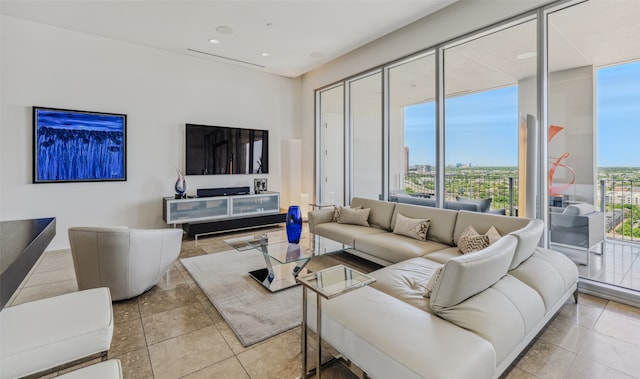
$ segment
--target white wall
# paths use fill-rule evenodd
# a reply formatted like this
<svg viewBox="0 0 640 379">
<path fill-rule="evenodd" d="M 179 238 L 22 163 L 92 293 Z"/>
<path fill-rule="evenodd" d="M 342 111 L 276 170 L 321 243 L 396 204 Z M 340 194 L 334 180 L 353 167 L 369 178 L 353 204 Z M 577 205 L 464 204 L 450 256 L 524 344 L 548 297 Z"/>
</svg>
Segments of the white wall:
<svg viewBox="0 0 640 379">
<path fill-rule="evenodd" d="M 264 129 L 270 130 L 270 174 L 256 176 L 268 178 L 269 189 L 277 191 L 287 184 L 282 182 L 280 142 L 297 137 L 300 120 L 301 79 L 290 79 L 211 61 L 181 55 L 8 17 L 1 16 L 1 62 L 0 71 L 1 93 L 0 156 L 0 220 L 46 217 L 57 217 L 57 235 L 48 249 L 53 250 L 68 247 L 67 228 L 76 225 L 127 225 L 133 227 L 163 227 L 161 197 L 174 195 L 173 185 L 176 178 L 175 167 L 184 169 L 184 123 L 195 123 Z M 127 155 L 128 181 L 122 182 L 32 184 L 32 131 L 31 108 L 41 106 L 128 114 Z M 253 175 L 229 176 L 190 176 L 186 177 L 188 194 L 193 194 L 197 188 L 229 186 L 253 186 Z"/>
<path fill-rule="evenodd" d="M 303 167 L 313 167 L 314 119 L 314 90 L 340 80 L 407 55 L 441 43 L 532 9 L 551 1 L 545 0 L 520 0 L 516 1 L 494 0 L 461 0 L 408 26 L 370 43 L 304 75 L 303 80 L 302 138 L 303 142 Z M 303 192 L 314 193 L 313 182 L 314 170 L 303 170 Z"/>
</svg>

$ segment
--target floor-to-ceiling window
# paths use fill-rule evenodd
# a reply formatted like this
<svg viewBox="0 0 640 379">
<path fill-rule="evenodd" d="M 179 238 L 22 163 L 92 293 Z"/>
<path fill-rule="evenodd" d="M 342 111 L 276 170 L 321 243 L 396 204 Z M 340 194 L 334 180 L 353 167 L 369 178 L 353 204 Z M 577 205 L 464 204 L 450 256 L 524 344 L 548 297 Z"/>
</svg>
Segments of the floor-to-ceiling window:
<svg viewBox="0 0 640 379">
<path fill-rule="evenodd" d="M 640 244 L 633 245 L 640 237 L 640 162 L 636 162 L 634 148 L 640 138 L 637 122 L 640 114 L 640 1 L 577 0 L 554 3 L 486 29 L 431 47 L 420 53 L 383 66 L 378 70 L 342 82 L 345 86 L 346 165 L 344 175 L 347 201 L 352 196 L 387 199 L 395 194 L 425 197 L 442 195 L 435 204 L 446 206 L 448 202 L 491 199 L 491 211 L 504 210 L 504 214 L 540 218 L 546 221 L 547 232 L 541 243 L 557 249 L 577 250 L 580 277 L 640 290 L 640 269 Z M 556 214 L 588 211 L 590 207 L 600 214 L 601 227 L 579 218 L 566 220 Z M 601 233 L 598 240 L 590 230 Z M 615 245 L 621 240 L 628 245 Z"/>
<path fill-rule="evenodd" d="M 638 225 L 640 209 L 634 202 L 636 198 L 640 201 L 640 162 L 635 152 L 640 136 L 637 121 L 640 117 L 640 26 L 640 1 L 617 1 L 591 0 L 565 3 L 550 9 L 546 14 L 548 25 L 548 120 L 548 174 L 550 241 L 551 247 L 564 252 L 577 262 L 581 278 L 622 287 L 640 290 L 640 229 Z M 573 212 L 576 206 L 580 207 L 580 213 L 573 216 L 566 215 Z"/>
<path fill-rule="evenodd" d="M 348 99 L 349 107 L 348 120 L 351 140 L 350 195 L 353 196 L 377 199 L 381 197 L 383 192 L 383 179 L 382 104 L 382 75 L 380 71 L 348 81 Z"/>
<path fill-rule="evenodd" d="M 320 127 L 318 131 L 319 144 L 317 148 L 319 152 L 319 173 L 318 177 L 319 187 L 319 195 L 317 201 L 321 203 L 334 204 L 345 204 L 345 193 L 344 188 L 345 158 L 344 137 L 345 133 L 344 124 L 344 85 L 339 85 L 322 91 L 318 94 L 319 100 L 318 114 Z"/>
<path fill-rule="evenodd" d="M 430 197 L 435 196 L 436 150 L 435 117 L 435 56 L 433 51 L 398 63 L 388 68 L 389 98 L 388 118 L 389 122 L 388 152 L 389 172 L 389 192 L 391 196 L 409 194 L 413 196 Z"/>
<path fill-rule="evenodd" d="M 518 208 L 518 178 L 523 186 L 525 177 L 519 174 L 519 166 L 524 169 L 524 162 L 519 162 L 519 152 L 527 146 L 519 146 L 519 135 L 527 114 L 536 116 L 536 20 L 528 20 L 515 25 L 508 25 L 456 43 L 444 49 L 445 129 L 445 201 L 483 200 L 482 205 L 514 216 Z M 519 208 L 522 213 L 522 201 Z"/>
</svg>

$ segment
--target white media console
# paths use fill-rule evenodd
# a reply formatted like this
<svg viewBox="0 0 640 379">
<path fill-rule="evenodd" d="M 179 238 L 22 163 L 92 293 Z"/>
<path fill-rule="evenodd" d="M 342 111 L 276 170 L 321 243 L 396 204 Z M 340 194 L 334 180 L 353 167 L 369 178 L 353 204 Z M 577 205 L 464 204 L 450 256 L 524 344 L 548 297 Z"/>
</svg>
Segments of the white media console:
<svg viewBox="0 0 640 379">
<path fill-rule="evenodd" d="M 166 223 L 175 226 L 180 223 L 183 229 L 191 236 L 197 238 L 202 235 L 234 230 L 271 225 L 285 222 L 287 213 L 280 210 L 280 194 L 276 192 L 264 192 L 266 193 L 241 195 L 178 199 L 167 197 L 163 197 L 163 218 Z"/>
</svg>

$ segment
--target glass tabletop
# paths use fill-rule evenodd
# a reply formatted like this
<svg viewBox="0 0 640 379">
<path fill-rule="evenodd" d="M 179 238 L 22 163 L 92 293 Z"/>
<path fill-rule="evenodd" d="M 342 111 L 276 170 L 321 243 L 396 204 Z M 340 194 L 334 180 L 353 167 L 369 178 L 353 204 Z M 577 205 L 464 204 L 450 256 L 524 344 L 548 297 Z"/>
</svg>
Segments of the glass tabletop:
<svg viewBox="0 0 640 379">
<path fill-rule="evenodd" d="M 260 233 L 229 239 L 224 240 L 223 242 L 237 250 L 242 251 L 247 250 L 254 249 L 262 243 L 271 243 L 286 242 L 287 240 L 286 232 L 282 231 L 275 231 L 277 232 Z"/>
<path fill-rule="evenodd" d="M 262 233 L 224 240 L 226 244 L 240 251 L 256 249 L 262 252 L 266 255 L 282 264 L 306 260 L 316 256 L 335 253 L 351 248 L 351 246 L 323 237 L 307 232 L 303 232 L 298 244 L 292 244 L 288 243 L 285 230 L 276 232 Z"/>
<path fill-rule="evenodd" d="M 335 253 L 351 248 L 352 246 L 310 233 L 303 233 L 298 244 L 287 243 L 286 234 L 283 241 L 278 242 L 274 240 L 261 240 L 251 243 L 256 248 L 280 263 L 287 263 L 300 261 L 309 259 L 316 256 Z"/>
<path fill-rule="evenodd" d="M 316 292 L 324 298 L 329 299 L 353 290 L 367 285 L 376 281 L 376 279 L 349 267 L 342 265 L 338 265 L 297 278 L 297 281 L 306 287 Z"/>
</svg>

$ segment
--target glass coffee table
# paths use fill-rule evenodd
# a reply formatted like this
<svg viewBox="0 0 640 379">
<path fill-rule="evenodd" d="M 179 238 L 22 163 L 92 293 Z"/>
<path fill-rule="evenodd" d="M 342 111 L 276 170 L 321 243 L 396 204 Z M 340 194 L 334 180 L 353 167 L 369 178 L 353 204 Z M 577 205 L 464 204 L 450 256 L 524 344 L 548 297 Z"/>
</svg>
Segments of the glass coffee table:
<svg viewBox="0 0 640 379">
<path fill-rule="evenodd" d="M 262 253 L 265 261 L 265 268 L 260 269 L 249 272 L 252 277 L 270 291 L 275 292 L 297 285 L 296 279 L 299 275 L 303 275 L 308 273 L 305 267 L 312 259 L 319 256 L 337 253 L 351 248 L 352 246 L 304 231 L 298 244 L 292 244 L 288 243 L 285 231 L 275 231 L 277 232 L 261 233 L 247 236 L 224 240 L 226 244 L 239 251 L 243 251 L 255 249 Z"/>
</svg>

